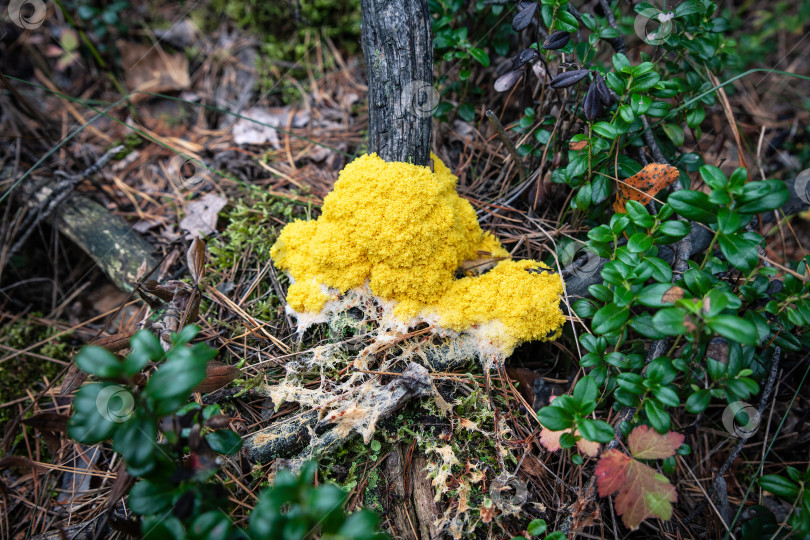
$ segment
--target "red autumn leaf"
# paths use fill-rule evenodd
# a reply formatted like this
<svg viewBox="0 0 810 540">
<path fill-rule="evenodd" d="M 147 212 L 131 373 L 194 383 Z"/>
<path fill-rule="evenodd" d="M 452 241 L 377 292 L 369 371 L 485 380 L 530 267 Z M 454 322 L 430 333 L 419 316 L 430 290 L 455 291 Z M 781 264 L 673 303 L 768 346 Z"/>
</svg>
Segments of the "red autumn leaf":
<svg viewBox="0 0 810 540">
<path fill-rule="evenodd" d="M 677 492 L 666 477 L 656 472 L 653 468 L 615 449 L 609 449 L 602 454 L 595 470 L 599 495 L 603 497 L 617 493 L 615 500 L 615 507 L 617 514 L 622 516 L 623 523 L 629 528 L 635 530 L 645 518 L 655 516 L 668 521 L 672 516 L 672 503 L 677 502 Z M 661 435 L 645 426 L 639 426 L 628 436 L 628 444 L 634 456 L 646 459 L 671 457 L 683 442 L 683 436 L 673 432 Z"/>
<path fill-rule="evenodd" d="M 645 425 L 642 425 L 635 428 L 628 438 L 628 446 L 632 455 L 638 459 L 664 459 L 673 456 L 678 448 L 684 443 L 684 436 L 675 432 L 669 432 L 663 435 Z"/>
<path fill-rule="evenodd" d="M 609 449 L 603 453 L 598 462 L 595 471 L 599 493 L 601 497 L 610 495 L 624 488 L 627 482 L 627 470 L 634 459 L 615 449 Z"/>
<path fill-rule="evenodd" d="M 677 168 L 665 164 L 651 163 L 646 166 L 639 172 L 623 181 L 618 183 L 617 188 L 616 200 L 613 207 L 616 212 L 626 212 L 625 207 L 627 200 L 633 200 L 645 205 L 651 200 L 654 195 L 671 184 L 677 179 L 679 174 Z"/>
</svg>

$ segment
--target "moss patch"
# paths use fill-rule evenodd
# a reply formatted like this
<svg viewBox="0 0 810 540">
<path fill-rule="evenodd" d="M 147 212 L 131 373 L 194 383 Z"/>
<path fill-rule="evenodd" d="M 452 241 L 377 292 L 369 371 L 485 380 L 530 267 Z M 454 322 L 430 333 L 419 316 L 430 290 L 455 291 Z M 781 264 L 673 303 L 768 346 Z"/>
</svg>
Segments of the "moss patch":
<svg viewBox="0 0 810 540">
<path fill-rule="evenodd" d="M 0 403 L 7 403 L 27 395 L 26 390 L 38 391 L 43 385 L 46 378 L 51 382 L 61 369 L 60 364 L 22 354 L 0 364 Z M 34 312 L 30 317 L 19 320 L 12 324 L 0 329 L 0 343 L 8 347 L 20 350 L 47 339 L 58 333 L 57 329 L 33 323 L 32 319 L 42 315 Z M 50 341 L 30 352 L 62 361 L 69 361 L 70 347 L 67 342 L 70 336 L 65 335 Z M 10 420 L 18 411 L 15 407 L 5 407 L 0 409 L 0 423 Z"/>
</svg>

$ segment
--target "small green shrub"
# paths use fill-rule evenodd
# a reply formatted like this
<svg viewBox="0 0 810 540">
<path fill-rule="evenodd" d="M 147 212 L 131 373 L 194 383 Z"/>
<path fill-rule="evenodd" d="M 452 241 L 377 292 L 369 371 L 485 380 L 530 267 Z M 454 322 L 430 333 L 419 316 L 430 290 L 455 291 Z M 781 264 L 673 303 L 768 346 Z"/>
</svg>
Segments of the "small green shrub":
<svg viewBox="0 0 810 540">
<path fill-rule="evenodd" d="M 237 538 L 267 539 L 272 538 L 295 539 L 305 538 L 319 532 L 322 539 L 380 539 L 377 515 L 364 510 L 347 516 L 342 509 L 347 493 L 333 485 L 312 486 L 317 466 L 307 463 L 298 476 L 281 470 L 271 486 L 261 491 L 247 528 L 240 528 L 231 521 L 227 501 L 227 490 L 217 478 L 219 455 L 235 455 L 241 448 L 241 437 L 227 427 L 231 419 L 222 414 L 218 405 L 203 407 L 189 400 L 194 389 L 205 377 L 207 363 L 216 356 L 216 351 L 202 343 L 188 345 L 200 330 L 194 326 L 188 326 L 173 336 L 171 349 L 164 352 L 157 337 L 143 329 L 132 337 L 130 353 L 122 359 L 99 347 L 86 346 L 76 355 L 76 365 L 96 380 L 81 387 L 76 394 L 69 424 L 69 436 L 85 445 L 111 441 L 112 448 L 124 458 L 128 474 L 139 479 L 129 492 L 128 507 L 140 520 L 140 528 L 146 538 L 187 538 L 215 540 Z M 144 383 L 143 375 L 153 365 L 157 366 Z"/>
</svg>

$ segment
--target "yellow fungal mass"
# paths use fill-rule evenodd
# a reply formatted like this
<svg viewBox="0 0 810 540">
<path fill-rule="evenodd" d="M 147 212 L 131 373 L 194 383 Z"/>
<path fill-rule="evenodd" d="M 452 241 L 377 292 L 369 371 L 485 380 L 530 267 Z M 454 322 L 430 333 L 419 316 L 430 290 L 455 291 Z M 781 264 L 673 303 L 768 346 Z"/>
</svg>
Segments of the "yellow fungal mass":
<svg viewBox="0 0 810 540">
<path fill-rule="evenodd" d="M 395 302 L 394 314 L 405 323 L 415 317 L 438 318 L 438 324 L 451 330 L 462 331 L 492 323 L 498 335 L 490 337 L 507 350 L 523 341 L 556 337 L 565 319 L 559 307 L 562 284 L 559 276 L 548 271 L 528 271 L 548 268 L 540 262 L 503 260 L 482 276 L 456 278 L 456 272 L 464 262 L 479 259 L 483 256 L 508 257 L 508 253 L 492 234 L 481 230 L 472 206 L 456 193 L 456 178 L 438 158 L 433 156 L 435 173 L 427 167 L 398 162 L 386 162 L 372 154 L 360 157 L 345 167 L 330 194 L 325 198 L 321 217 L 314 221 L 297 220 L 287 225 L 272 248 L 271 255 L 276 264 L 294 278 L 287 297 L 288 305 L 298 313 L 321 311 L 328 301 L 349 290 L 368 284 L 374 295 Z"/>
</svg>

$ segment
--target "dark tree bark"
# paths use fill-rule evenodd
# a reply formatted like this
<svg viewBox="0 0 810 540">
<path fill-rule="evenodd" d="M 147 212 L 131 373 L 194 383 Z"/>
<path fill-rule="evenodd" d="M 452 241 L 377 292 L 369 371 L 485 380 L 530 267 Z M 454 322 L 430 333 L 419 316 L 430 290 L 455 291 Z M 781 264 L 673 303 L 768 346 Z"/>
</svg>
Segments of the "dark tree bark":
<svg viewBox="0 0 810 540">
<path fill-rule="evenodd" d="M 419 165 L 428 165 L 430 154 L 431 120 L 433 110 L 438 104 L 438 94 L 433 87 L 432 43 L 430 29 L 430 17 L 427 0 L 362 0 L 362 45 L 365 57 L 369 94 L 369 152 L 375 152 L 386 161 L 408 162 Z"/>
</svg>

